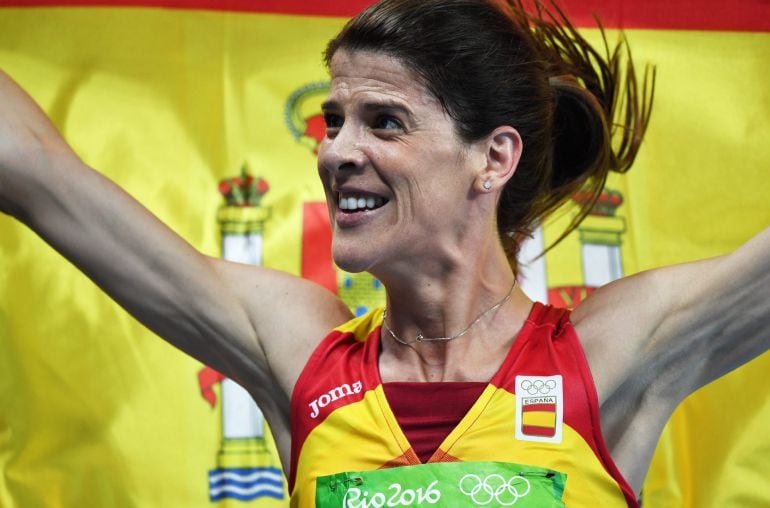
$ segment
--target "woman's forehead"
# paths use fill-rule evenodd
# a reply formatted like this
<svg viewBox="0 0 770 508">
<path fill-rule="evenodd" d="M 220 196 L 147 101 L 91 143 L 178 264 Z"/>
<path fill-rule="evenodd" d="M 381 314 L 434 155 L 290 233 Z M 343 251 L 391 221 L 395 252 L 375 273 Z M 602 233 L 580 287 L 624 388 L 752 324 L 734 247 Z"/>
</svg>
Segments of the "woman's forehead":
<svg viewBox="0 0 770 508">
<path fill-rule="evenodd" d="M 399 59 L 387 54 L 369 51 L 354 51 L 338 50 L 332 58 L 330 67 L 332 82 L 330 97 L 338 97 L 338 99 L 361 94 L 372 95 L 380 94 L 411 103 L 435 106 L 438 102 L 412 70 Z"/>
</svg>

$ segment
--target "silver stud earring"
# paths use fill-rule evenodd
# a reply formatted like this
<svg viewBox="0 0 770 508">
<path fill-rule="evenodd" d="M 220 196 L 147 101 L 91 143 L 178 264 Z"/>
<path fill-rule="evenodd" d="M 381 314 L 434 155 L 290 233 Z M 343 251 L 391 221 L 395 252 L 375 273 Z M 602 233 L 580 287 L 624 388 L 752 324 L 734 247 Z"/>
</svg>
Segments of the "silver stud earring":
<svg viewBox="0 0 770 508">
<path fill-rule="evenodd" d="M 485 180 L 482 185 L 484 189 L 484 190 L 488 191 L 492 188 L 492 184 L 489 180 Z"/>
</svg>

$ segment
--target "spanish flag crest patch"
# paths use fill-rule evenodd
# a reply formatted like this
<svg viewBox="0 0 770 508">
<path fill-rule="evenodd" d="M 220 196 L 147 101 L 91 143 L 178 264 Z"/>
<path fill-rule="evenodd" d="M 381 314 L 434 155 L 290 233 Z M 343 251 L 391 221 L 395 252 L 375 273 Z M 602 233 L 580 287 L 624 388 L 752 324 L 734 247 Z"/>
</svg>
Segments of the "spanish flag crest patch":
<svg viewBox="0 0 770 508">
<path fill-rule="evenodd" d="M 515 382 L 516 390 L 516 415 L 515 438 L 521 441 L 527 441 L 551 443 L 560 443 L 562 439 L 563 407 L 563 383 L 561 375 L 547 376 L 536 376 L 518 375 Z"/>
</svg>

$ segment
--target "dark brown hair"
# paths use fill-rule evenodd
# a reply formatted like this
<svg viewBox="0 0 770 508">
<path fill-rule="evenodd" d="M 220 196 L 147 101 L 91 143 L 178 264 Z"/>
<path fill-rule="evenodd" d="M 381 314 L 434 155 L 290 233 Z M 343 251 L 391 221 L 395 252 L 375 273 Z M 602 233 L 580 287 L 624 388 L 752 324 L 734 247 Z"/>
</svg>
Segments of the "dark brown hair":
<svg viewBox="0 0 770 508">
<path fill-rule="evenodd" d="M 633 162 L 648 122 L 655 76 L 646 67 L 640 92 L 628 47 L 623 37 L 611 51 L 604 36 L 604 54 L 599 53 L 576 31 L 559 8 L 536 0 L 532 10 L 525 10 L 520 0 L 510 0 L 505 5 L 482 0 L 383 0 L 354 17 L 328 45 L 325 55 L 327 67 L 337 49 L 380 52 L 397 58 L 413 71 L 429 91 L 437 98 L 454 121 L 459 136 L 468 143 L 482 138 L 503 124 L 516 128 L 523 139 L 523 152 L 517 170 L 502 192 L 497 215 L 498 232 L 513 266 L 520 241 L 531 234 L 534 227 L 580 189 L 593 199 L 582 200 L 578 215 L 553 245 L 573 230 L 590 211 L 603 188 L 609 170 L 625 172 Z"/>
</svg>

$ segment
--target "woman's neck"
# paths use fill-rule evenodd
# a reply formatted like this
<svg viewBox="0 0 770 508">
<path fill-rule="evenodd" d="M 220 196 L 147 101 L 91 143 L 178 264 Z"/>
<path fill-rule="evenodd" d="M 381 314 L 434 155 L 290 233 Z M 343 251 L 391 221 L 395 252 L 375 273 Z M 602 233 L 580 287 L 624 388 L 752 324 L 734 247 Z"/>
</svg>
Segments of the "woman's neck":
<svg viewBox="0 0 770 508">
<path fill-rule="evenodd" d="M 387 290 L 387 322 L 382 335 L 381 375 L 384 381 L 486 381 L 495 372 L 517 332 L 521 327 L 531 307 L 531 302 L 518 287 L 513 287 L 514 275 L 501 247 L 492 249 L 478 249 L 454 263 L 447 256 L 439 267 L 435 258 L 412 268 L 408 276 L 378 275 Z M 427 340 L 415 341 L 418 335 L 427 338 L 449 338 L 436 341 Z M 395 339 L 387 329 L 393 332 Z"/>
</svg>

